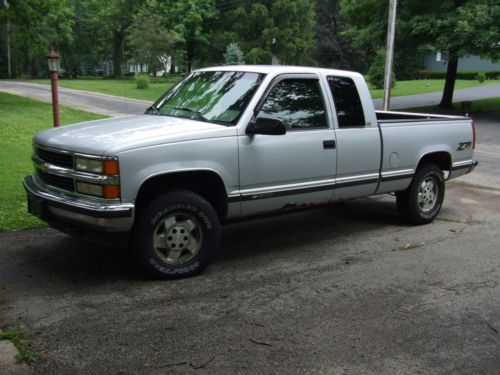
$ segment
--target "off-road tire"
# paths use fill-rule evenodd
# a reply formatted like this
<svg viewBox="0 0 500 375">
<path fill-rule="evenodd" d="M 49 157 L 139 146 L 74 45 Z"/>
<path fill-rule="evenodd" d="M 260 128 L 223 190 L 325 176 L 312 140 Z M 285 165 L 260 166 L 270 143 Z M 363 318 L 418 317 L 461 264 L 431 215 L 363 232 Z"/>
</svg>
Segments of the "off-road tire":
<svg viewBox="0 0 500 375">
<path fill-rule="evenodd" d="M 404 191 L 396 193 L 396 201 L 398 210 L 401 216 L 407 221 L 417 225 L 426 224 L 432 222 L 439 213 L 444 199 L 445 191 L 445 186 L 443 172 L 438 166 L 432 163 L 428 163 L 418 169 L 409 187 Z"/>
<path fill-rule="evenodd" d="M 215 255 L 219 245 L 221 229 L 219 219 L 216 212 L 210 203 L 201 196 L 193 192 L 185 190 L 178 190 L 169 192 L 153 200 L 138 216 L 134 227 L 132 244 L 134 256 L 142 269 L 154 278 L 170 279 L 186 277 L 195 275 L 205 268 Z"/>
</svg>

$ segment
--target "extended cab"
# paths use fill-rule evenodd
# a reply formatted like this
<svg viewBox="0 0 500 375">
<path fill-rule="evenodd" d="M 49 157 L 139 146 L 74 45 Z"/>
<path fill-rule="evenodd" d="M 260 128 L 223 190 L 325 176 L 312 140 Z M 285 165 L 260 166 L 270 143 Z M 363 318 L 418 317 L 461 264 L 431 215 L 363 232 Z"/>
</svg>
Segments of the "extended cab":
<svg viewBox="0 0 500 375">
<path fill-rule="evenodd" d="M 35 174 L 24 179 L 30 212 L 62 231 L 89 239 L 131 243 L 140 265 L 155 276 L 169 278 L 193 275 L 208 264 L 218 247 L 222 223 L 235 218 L 377 194 L 396 193 L 397 208 L 405 219 L 415 224 L 429 223 L 439 214 L 445 191 L 444 181 L 471 172 L 477 164 L 474 160 L 475 128 L 471 118 L 395 112 L 375 111 L 366 83 L 361 75 L 353 72 L 316 68 L 273 66 L 226 66 L 197 70 L 172 88 L 142 115 L 92 121 L 40 132 L 33 138 Z"/>
</svg>

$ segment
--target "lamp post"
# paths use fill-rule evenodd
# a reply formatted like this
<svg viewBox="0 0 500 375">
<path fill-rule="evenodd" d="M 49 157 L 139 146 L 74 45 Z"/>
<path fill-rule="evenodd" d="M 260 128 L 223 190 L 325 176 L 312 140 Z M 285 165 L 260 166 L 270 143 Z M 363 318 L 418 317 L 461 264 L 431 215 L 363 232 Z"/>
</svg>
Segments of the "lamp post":
<svg viewBox="0 0 500 375">
<path fill-rule="evenodd" d="M 51 84 L 52 97 L 53 111 L 53 115 L 54 127 L 60 127 L 60 120 L 58 102 L 58 72 L 60 68 L 60 57 L 58 53 L 52 48 L 46 57 L 50 74 Z"/>
</svg>

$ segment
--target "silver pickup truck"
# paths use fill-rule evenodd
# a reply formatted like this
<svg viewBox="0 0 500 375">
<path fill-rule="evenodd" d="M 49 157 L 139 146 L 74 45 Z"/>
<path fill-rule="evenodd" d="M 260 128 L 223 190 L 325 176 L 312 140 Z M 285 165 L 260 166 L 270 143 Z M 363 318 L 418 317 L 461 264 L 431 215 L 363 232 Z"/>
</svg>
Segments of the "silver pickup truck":
<svg viewBox="0 0 500 375">
<path fill-rule="evenodd" d="M 197 70 L 173 87 L 142 115 L 92 121 L 40 132 L 33 139 L 35 173 L 23 180 L 28 196 L 28 210 L 61 231 L 91 240 L 130 243 L 139 264 L 155 277 L 171 278 L 195 275 L 208 264 L 218 249 L 222 223 L 237 218 L 327 203 L 337 200 L 395 192 L 397 208 L 404 219 L 415 224 L 429 223 L 439 214 L 445 191 L 444 181 L 471 172 L 478 163 L 472 158 L 475 141 L 475 126 L 470 118 L 394 112 L 375 111 L 366 83 L 361 75 L 353 72 L 326 69 L 284 66 L 226 66 Z"/>
</svg>

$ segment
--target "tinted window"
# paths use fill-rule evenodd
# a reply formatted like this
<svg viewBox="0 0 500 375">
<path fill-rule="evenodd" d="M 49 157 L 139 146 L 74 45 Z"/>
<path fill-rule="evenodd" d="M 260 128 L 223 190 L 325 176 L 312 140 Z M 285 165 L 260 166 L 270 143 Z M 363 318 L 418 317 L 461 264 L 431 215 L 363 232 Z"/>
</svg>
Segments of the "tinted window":
<svg viewBox="0 0 500 375">
<path fill-rule="evenodd" d="M 259 113 L 259 117 L 272 117 L 281 119 L 288 130 L 299 129 L 322 128 L 327 126 L 324 104 L 318 79 L 285 79 L 275 85 L 266 99 L 264 104 Z"/>
<path fill-rule="evenodd" d="M 343 77 L 337 77 L 329 76 L 328 81 L 335 105 L 336 108 L 339 127 L 344 127 L 357 126 L 361 127 L 365 126 L 365 121 L 362 104 L 356 87 L 354 82 L 351 78 Z"/>
</svg>

